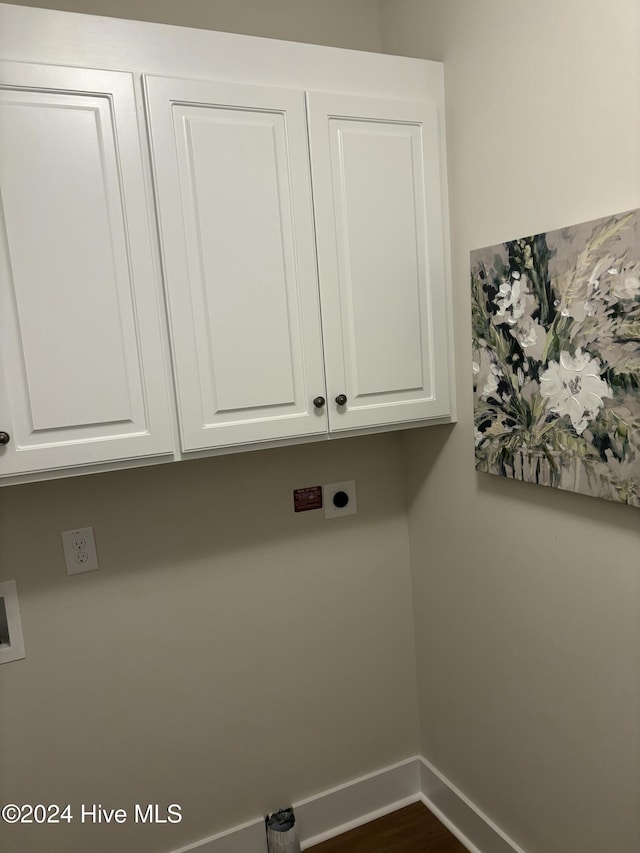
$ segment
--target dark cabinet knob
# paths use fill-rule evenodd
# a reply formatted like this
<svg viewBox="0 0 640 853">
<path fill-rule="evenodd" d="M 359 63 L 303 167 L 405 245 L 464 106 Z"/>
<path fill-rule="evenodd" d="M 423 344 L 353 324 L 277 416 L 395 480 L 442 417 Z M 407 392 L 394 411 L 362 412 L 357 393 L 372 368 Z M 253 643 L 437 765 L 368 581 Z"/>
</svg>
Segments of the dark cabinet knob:
<svg viewBox="0 0 640 853">
<path fill-rule="evenodd" d="M 315 398 L 314 397 L 313 404 L 314 406 L 319 409 L 325 406 L 326 401 L 324 397 L 320 396 L 319 396 Z"/>
<path fill-rule="evenodd" d="M 339 394 L 335 399 L 336 404 L 339 406 L 343 406 L 347 403 L 347 399 L 346 395 L 342 394 Z"/>
<path fill-rule="evenodd" d="M 0 446 L 5 446 L 9 444 L 10 442 L 10 436 L 8 433 L 4 431 L 0 431 Z"/>
</svg>

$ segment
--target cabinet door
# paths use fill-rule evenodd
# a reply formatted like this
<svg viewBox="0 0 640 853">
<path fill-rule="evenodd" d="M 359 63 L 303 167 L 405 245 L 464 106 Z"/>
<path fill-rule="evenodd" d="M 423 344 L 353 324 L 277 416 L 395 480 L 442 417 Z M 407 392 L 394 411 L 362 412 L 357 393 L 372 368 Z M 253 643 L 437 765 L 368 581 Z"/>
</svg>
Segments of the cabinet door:
<svg viewBox="0 0 640 853">
<path fill-rule="evenodd" d="M 304 94 L 297 91 L 147 76 L 145 83 L 169 310 L 183 449 L 187 451 L 327 432 L 325 408 L 314 408 L 312 400 L 325 394 L 304 105 Z"/>
<path fill-rule="evenodd" d="M 446 287 L 445 283 L 442 194 L 437 107 L 431 103 L 409 103 L 309 92 L 308 103 L 316 228 L 331 431 L 396 423 L 445 416 L 450 414 Z M 334 397 L 343 394 L 348 398 L 345 406 L 337 406 Z"/>
<path fill-rule="evenodd" d="M 0 429 L 10 435 L 10 443 L 0 449 L 0 476 L 168 453 L 173 451 L 159 314 L 159 294 L 154 270 L 132 76 L 128 74 L 16 63 L 0 64 Z"/>
</svg>

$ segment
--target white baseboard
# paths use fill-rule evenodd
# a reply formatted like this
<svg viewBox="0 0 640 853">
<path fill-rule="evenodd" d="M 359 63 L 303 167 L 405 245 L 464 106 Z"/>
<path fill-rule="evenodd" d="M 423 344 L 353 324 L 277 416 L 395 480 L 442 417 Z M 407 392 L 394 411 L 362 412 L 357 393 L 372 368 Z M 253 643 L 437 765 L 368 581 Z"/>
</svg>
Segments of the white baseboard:
<svg viewBox="0 0 640 853">
<path fill-rule="evenodd" d="M 268 853 L 267 848 L 264 817 L 241 825 L 224 832 L 203 839 L 187 846 L 177 849 L 172 853 L 191 853 L 195 851 L 199 853 Z"/>
<path fill-rule="evenodd" d="M 414 757 L 293 804 L 303 850 L 398 809 L 419 801 L 423 802 L 471 853 L 525 853 L 512 840 L 432 765 L 421 757 Z M 174 851 L 175 853 L 267 853 L 264 819 L 260 818 Z"/>
<path fill-rule="evenodd" d="M 301 847 L 305 849 L 405 806 L 420 801 L 420 772 L 419 759 L 414 757 L 380 771 L 370 774 L 298 803 L 293 804 L 301 837 Z"/>
<path fill-rule="evenodd" d="M 420 757 L 420 778 L 421 800 L 433 813 L 461 842 L 472 853 L 526 853 L 517 844 L 431 764 Z"/>
</svg>

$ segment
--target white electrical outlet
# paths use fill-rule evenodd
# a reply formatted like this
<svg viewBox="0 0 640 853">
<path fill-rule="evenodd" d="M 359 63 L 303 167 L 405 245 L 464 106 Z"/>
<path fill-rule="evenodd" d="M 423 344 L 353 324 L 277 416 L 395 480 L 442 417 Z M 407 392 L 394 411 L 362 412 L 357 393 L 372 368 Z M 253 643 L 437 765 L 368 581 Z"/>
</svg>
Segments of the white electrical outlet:
<svg viewBox="0 0 640 853">
<path fill-rule="evenodd" d="M 67 571 L 68 575 L 83 573 L 98 570 L 99 568 L 94 536 L 92 527 L 65 531 L 61 533 Z"/>
<path fill-rule="evenodd" d="M 334 518 L 357 513 L 356 485 L 354 480 L 328 484 L 323 486 L 323 501 L 326 519 Z"/>
</svg>

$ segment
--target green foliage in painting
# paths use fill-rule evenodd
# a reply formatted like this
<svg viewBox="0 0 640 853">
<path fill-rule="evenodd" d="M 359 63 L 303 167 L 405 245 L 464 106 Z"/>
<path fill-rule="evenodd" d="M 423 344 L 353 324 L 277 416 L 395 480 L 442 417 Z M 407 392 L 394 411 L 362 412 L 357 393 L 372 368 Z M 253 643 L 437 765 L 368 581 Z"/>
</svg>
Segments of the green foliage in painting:
<svg viewBox="0 0 640 853">
<path fill-rule="evenodd" d="M 576 490 L 640 507 L 640 214 L 636 211 L 570 229 L 531 236 L 472 253 L 471 275 L 476 463 L 479 470 Z"/>
</svg>

